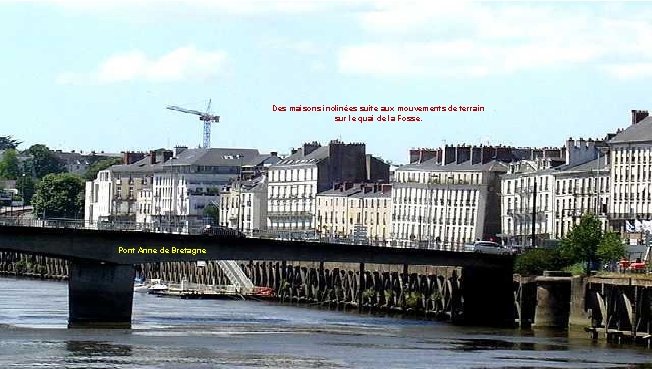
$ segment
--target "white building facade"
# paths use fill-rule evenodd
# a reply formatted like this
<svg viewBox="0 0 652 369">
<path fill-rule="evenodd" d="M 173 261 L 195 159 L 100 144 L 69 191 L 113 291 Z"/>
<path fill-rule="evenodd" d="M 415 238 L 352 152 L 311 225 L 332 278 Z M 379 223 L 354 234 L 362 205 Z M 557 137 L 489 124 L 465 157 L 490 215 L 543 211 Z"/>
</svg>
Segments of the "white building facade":
<svg viewBox="0 0 652 369">
<path fill-rule="evenodd" d="M 533 244 L 532 238 L 534 233 L 535 245 L 541 245 L 548 239 L 558 240 L 566 236 L 569 230 L 578 222 L 582 215 L 589 212 L 597 215 L 602 222 L 603 230 L 607 228 L 607 211 L 609 200 L 609 172 L 608 157 L 599 155 L 607 150 L 604 141 L 598 140 L 569 139 L 566 143 L 564 163 L 553 167 L 549 164 L 533 163 L 521 161 L 510 164 L 510 172 L 502 176 L 501 213 L 502 237 L 505 243 L 529 246 Z"/>
<path fill-rule="evenodd" d="M 245 181 L 235 181 L 228 185 L 223 187 L 220 193 L 219 204 L 219 225 L 239 230 L 245 234 L 251 236 L 259 236 L 265 232 L 267 224 L 267 182 L 265 174 L 251 180 Z"/>
<path fill-rule="evenodd" d="M 487 239 L 498 233 L 500 225 L 498 221 L 500 184 L 499 175 L 505 173 L 507 169 L 505 164 L 495 161 L 484 163 L 474 163 L 470 160 L 459 163 L 455 162 L 441 165 L 433 159 L 420 163 L 406 165 L 396 170 L 392 187 L 392 244 L 401 247 L 418 247 L 446 249 L 461 249 L 465 243 L 470 243 L 477 239 Z"/>
<path fill-rule="evenodd" d="M 632 123 L 628 128 L 618 133 L 609 143 L 611 168 L 610 179 L 610 189 L 611 195 L 609 203 L 609 209 L 614 228 L 624 230 L 625 221 L 646 220 L 652 218 L 652 117 L 648 117 L 648 111 L 633 110 L 632 115 Z"/>
<path fill-rule="evenodd" d="M 359 182 L 380 180 L 387 181 L 389 177 L 389 166 L 381 161 L 365 154 L 365 145 L 360 143 L 345 144 L 339 141 L 331 141 L 328 145 L 322 146 L 316 142 L 304 144 L 300 149 L 293 150 L 292 154 L 269 168 L 267 195 L 268 199 L 267 212 L 267 231 L 283 236 L 300 237 L 315 237 L 317 233 L 316 215 L 317 211 L 316 194 L 332 187 L 334 183 L 343 182 Z"/>
</svg>

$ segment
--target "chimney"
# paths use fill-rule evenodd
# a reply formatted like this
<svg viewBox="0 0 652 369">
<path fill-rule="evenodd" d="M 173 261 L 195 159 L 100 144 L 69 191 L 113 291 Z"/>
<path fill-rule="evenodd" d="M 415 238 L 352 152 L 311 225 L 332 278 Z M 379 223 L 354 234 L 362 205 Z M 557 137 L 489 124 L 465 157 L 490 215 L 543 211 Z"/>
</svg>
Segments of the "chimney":
<svg viewBox="0 0 652 369">
<path fill-rule="evenodd" d="M 513 158 L 512 153 L 513 155 L 512 147 L 500 146 L 496 148 L 495 155 L 495 159 L 500 161 L 511 162 Z"/>
<path fill-rule="evenodd" d="M 179 154 L 188 149 L 188 147 L 186 146 L 175 146 L 174 155 L 176 157 L 178 157 Z"/>
<path fill-rule="evenodd" d="M 631 110 L 632 121 L 632 125 L 639 123 L 641 121 L 646 118 L 649 114 L 647 110 Z"/>
<path fill-rule="evenodd" d="M 167 162 L 171 157 L 172 159 L 173 154 L 172 150 L 164 150 L 163 153 L 163 162 Z"/>
<path fill-rule="evenodd" d="M 456 163 L 459 164 L 467 161 L 472 158 L 471 157 L 471 149 L 469 146 L 464 145 L 456 147 Z"/>
<path fill-rule="evenodd" d="M 483 146 L 481 149 L 481 159 L 480 163 L 485 164 L 491 161 L 495 156 L 495 148 L 491 146 Z"/>
<path fill-rule="evenodd" d="M 132 164 L 136 162 L 137 161 L 141 160 L 146 156 L 142 153 L 138 152 L 125 151 L 127 152 L 123 152 L 123 156 L 122 163 L 125 164 Z"/>
<path fill-rule="evenodd" d="M 271 153 L 270 151 L 270 156 L 275 157 L 279 156 L 278 155 L 278 152 L 274 151 L 272 151 Z"/>
<path fill-rule="evenodd" d="M 151 152 L 150 150 L 150 164 L 156 164 L 156 160 L 157 156 L 156 151 L 152 150 Z"/>
<path fill-rule="evenodd" d="M 410 164 L 415 163 L 420 163 L 438 157 L 438 149 L 418 148 L 410 149 L 409 152 Z"/>
<path fill-rule="evenodd" d="M 304 143 L 303 148 L 303 155 L 305 156 L 309 154 L 321 146 L 318 142 L 314 141 L 311 143 Z"/>
<path fill-rule="evenodd" d="M 473 146 L 471 149 L 471 163 L 473 164 L 477 164 L 482 162 L 482 148 L 477 146 Z"/>
<path fill-rule="evenodd" d="M 452 163 L 456 161 L 456 151 L 454 146 L 448 146 L 447 144 L 444 148 L 444 150 L 442 164 L 446 165 Z"/>
<path fill-rule="evenodd" d="M 348 190 L 352 188 L 353 187 L 353 183 L 349 182 L 344 182 L 344 190 Z"/>
</svg>

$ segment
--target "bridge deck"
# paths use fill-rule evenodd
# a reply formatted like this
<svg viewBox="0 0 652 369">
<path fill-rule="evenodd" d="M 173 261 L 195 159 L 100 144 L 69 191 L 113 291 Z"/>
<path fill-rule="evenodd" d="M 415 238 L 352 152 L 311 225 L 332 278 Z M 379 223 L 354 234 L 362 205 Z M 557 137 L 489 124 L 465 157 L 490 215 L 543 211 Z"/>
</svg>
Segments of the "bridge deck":
<svg viewBox="0 0 652 369">
<path fill-rule="evenodd" d="M 256 238 L 245 238 L 121 231 L 11 226 L 0 226 L 0 250 L 30 253 L 69 259 L 98 261 L 120 264 L 134 264 L 150 262 L 212 260 L 272 260 L 317 261 L 392 264 L 464 266 L 505 268 L 512 268 L 514 257 L 507 256 L 406 248 L 396 248 L 360 245 L 349 245 L 302 241 L 275 240 Z"/>
</svg>

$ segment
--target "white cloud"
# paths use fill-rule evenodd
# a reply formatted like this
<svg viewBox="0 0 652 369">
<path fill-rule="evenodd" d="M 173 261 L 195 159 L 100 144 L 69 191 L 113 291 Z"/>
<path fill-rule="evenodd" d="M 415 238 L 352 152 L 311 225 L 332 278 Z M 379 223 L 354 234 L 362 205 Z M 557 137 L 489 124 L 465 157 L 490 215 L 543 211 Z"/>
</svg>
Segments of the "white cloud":
<svg viewBox="0 0 652 369">
<path fill-rule="evenodd" d="M 603 68 L 605 72 L 614 77 L 625 80 L 629 79 L 633 79 L 643 77 L 652 77 L 652 62 L 648 62 L 646 63 L 616 64 L 612 65 L 605 65 Z"/>
<path fill-rule="evenodd" d="M 261 42 L 261 46 L 264 48 L 286 51 L 290 51 L 297 54 L 306 55 L 314 55 L 322 53 L 322 48 L 317 43 L 306 40 L 292 40 L 281 37 L 265 37 Z"/>
<path fill-rule="evenodd" d="M 362 13 L 359 17 L 360 26 L 369 40 L 342 47 L 338 55 L 339 72 L 350 74 L 385 75 L 423 75 L 472 77 L 553 68 L 589 67 L 621 77 L 650 76 L 646 64 L 652 62 L 652 48 L 648 47 L 652 34 L 651 13 L 646 10 L 634 11 L 625 7 L 614 7 L 609 4 L 557 4 L 546 3 L 533 5 L 520 3 L 465 2 L 443 3 L 429 1 L 385 2 L 378 3 L 375 10 Z M 627 65 L 637 66 L 630 69 Z"/>
<path fill-rule="evenodd" d="M 83 0 L 42 0 L 58 6 L 74 10 L 88 11 L 105 13 L 113 11 L 117 14 L 129 16 L 139 16 L 135 12 L 131 11 L 125 15 L 124 11 L 136 9 L 147 10 L 152 14 L 187 14 L 196 16 L 207 12 L 211 14 L 262 15 L 274 13 L 303 14 L 335 9 L 348 9 L 353 8 L 360 4 L 368 4 L 374 0 L 355 0 L 346 2 L 325 0 L 195 0 L 191 1 L 171 0 L 115 0 L 105 1 L 97 0 L 93 1 Z"/>
<path fill-rule="evenodd" d="M 157 82 L 166 82 L 208 78 L 212 77 L 222 72 L 225 66 L 227 59 L 226 53 L 221 51 L 201 51 L 191 46 L 176 49 L 158 58 L 151 59 L 141 51 L 135 51 L 117 54 L 110 57 L 99 65 L 94 71 L 87 73 L 66 72 L 58 75 L 56 82 L 62 84 L 106 84 L 138 80 Z"/>
</svg>

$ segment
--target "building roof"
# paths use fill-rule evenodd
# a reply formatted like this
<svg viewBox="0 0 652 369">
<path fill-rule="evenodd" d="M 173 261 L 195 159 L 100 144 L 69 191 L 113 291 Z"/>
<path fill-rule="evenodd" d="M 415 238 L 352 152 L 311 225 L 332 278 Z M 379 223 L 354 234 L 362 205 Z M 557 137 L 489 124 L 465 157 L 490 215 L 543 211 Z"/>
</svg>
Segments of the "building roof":
<svg viewBox="0 0 652 369">
<path fill-rule="evenodd" d="M 612 139 L 608 141 L 608 144 L 614 144 L 640 142 L 652 142 L 652 116 L 649 116 L 637 123 L 630 125 L 629 127 L 615 135 Z"/>
<path fill-rule="evenodd" d="M 396 169 L 396 171 L 433 171 L 440 172 L 471 171 L 496 171 L 498 172 L 507 171 L 507 165 L 500 161 L 493 160 L 485 164 L 479 163 L 473 163 L 469 160 L 459 163 L 439 164 L 436 158 L 419 163 L 407 164 Z"/>
<path fill-rule="evenodd" d="M 206 166 L 241 166 L 247 163 L 259 154 L 258 150 L 254 149 L 228 148 L 211 148 L 209 149 L 187 149 L 183 151 L 163 164 L 164 167 L 193 165 Z"/>
<path fill-rule="evenodd" d="M 255 177 L 248 180 L 240 181 L 234 181 L 230 183 L 223 185 L 221 192 L 226 193 L 230 192 L 233 187 L 237 187 L 242 191 L 250 191 L 264 188 L 267 184 L 266 175 L 260 175 Z"/>
<path fill-rule="evenodd" d="M 124 164 L 114 165 L 109 168 L 110 171 L 116 173 L 150 173 L 161 167 L 163 165 L 160 161 L 155 164 L 150 164 L 150 158 L 151 157 L 147 156 L 142 159 L 131 164 Z"/>
<path fill-rule="evenodd" d="M 365 193 L 361 191 L 358 192 L 352 195 L 351 196 L 351 197 L 356 198 L 381 198 L 385 197 L 387 198 L 391 197 L 391 192 L 384 192 L 380 190 L 378 191 L 369 191 Z"/>
<path fill-rule="evenodd" d="M 606 162 L 604 154 L 597 158 L 581 164 L 567 165 L 568 164 L 536 171 L 508 174 L 503 175 L 501 178 L 506 179 L 510 179 L 524 177 L 546 175 L 551 175 L 567 173 L 584 172 L 600 171 L 609 170 L 609 166 Z"/>
<path fill-rule="evenodd" d="M 267 154 L 260 154 L 251 158 L 248 162 L 243 165 L 246 166 L 258 166 L 273 165 L 277 163 L 282 160 L 282 159 L 275 155 Z"/>
<path fill-rule="evenodd" d="M 606 162 L 604 154 L 595 159 L 581 164 L 573 165 L 563 165 L 553 169 L 557 172 L 587 172 L 599 170 L 608 170 L 609 166 Z"/>
<path fill-rule="evenodd" d="M 354 184 L 352 187 L 346 190 L 342 190 L 338 188 L 334 189 L 331 188 L 331 189 L 317 193 L 317 196 L 323 196 L 344 197 L 348 197 L 352 195 L 361 191 L 359 184 Z"/>
<path fill-rule="evenodd" d="M 115 165 L 109 168 L 111 171 L 117 173 L 150 173 L 168 168 L 193 165 L 202 166 L 225 166 L 238 167 L 252 161 L 256 158 L 262 157 L 256 149 L 222 148 L 212 148 L 210 149 L 187 149 L 178 154 L 178 156 L 171 158 L 165 162 L 162 162 L 163 156 L 161 152 L 157 153 L 155 165 L 151 163 L 151 156 L 148 156 L 132 164 L 126 165 Z M 232 175 L 225 175 L 225 180 L 232 178 Z"/>
<path fill-rule="evenodd" d="M 297 152 L 283 159 L 273 166 L 281 166 L 285 166 L 304 165 L 315 164 L 324 159 L 328 158 L 330 153 L 329 146 L 322 146 L 317 148 L 311 152 L 307 155 L 303 156 L 303 148 L 299 148 Z"/>
<path fill-rule="evenodd" d="M 344 190 L 339 187 L 334 189 L 332 188 L 328 190 L 317 193 L 317 196 L 342 197 L 366 198 L 387 197 L 391 197 L 391 191 L 382 192 L 382 186 L 387 186 L 390 184 L 374 183 L 353 183 L 351 188 Z M 365 187 L 372 190 L 365 193 L 362 187 Z M 377 186 L 377 191 L 374 191 L 374 186 Z M 345 184 L 338 184 L 341 186 Z"/>
</svg>

